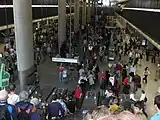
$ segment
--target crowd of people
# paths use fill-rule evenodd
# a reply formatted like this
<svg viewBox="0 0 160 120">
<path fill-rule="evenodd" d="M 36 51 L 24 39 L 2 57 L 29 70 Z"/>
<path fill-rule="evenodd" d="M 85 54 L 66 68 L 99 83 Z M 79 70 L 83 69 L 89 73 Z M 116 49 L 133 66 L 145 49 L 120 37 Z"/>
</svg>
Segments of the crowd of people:
<svg viewBox="0 0 160 120">
<path fill-rule="evenodd" d="M 136 71 L 137 68 L 141 67 L 141 62 L 145 57 L 147 62 L 150 58 L 149 53 L 149 49 L 145 46 L 140 43 L 138 37 L 133 37 L 135 36 L 130 37 L 128 41 L 124 38 L 126 30 L 117 28 L 119 29 L 111 30 L 109 29 L 99 22 L 96 27 L 92 25 L 88 27 L 87 35 L 84 34 L 83 42 L 84 62 L 80 63 L 78 71 L 79 71 L 79 78 L 78 83 L 80 87 L 82 94 L 89 90 L 95 90 L 94 86 L 98 83 L 100 84 L 100 90 L 106 94 L 100 95 L 101 100 L 99 104 L 101 105 L 103 104 L 112 113 L 116 113 L 120 110 L 127 110 L 133 113 L 126 112 L 132 115 L 139 112 L 143 117 L 143 119 L 148 119 L 148 115 L 145 110 L 147 106 L 146 107 L 146 103 L 148 99 L 143 89 L 141 92 L 140 98 L 135 98 L 137 90 L 141 88 L 141 83 L 147 84 L 149 74 L 151 74 L 148 67 L 146 66 L 142 75 L 139 75 Z M 111 57 L 107 51 L 111 51 L 115 53 L 116 57 L 114 62 L 110 62 L 108 57 L 108 69 L 104 71 L 100 69 L 99 64 L 105 62 L 106 56 Z M 89 119 L 97 120 L 94 115 L 97 113 L 94 110 L 92 118 L 92 113 L 89 112 Z M 159 96 L 155 96 L 156 101 L 155 105 L 159 106 L 158 105 L 158 100 Z M 113 43 L 114 49 L 113 51 L 109 48 Z M 116 116 L 120 116 L 111 114 L 113 118 L 118 119 Z M 156 118 L 157 114 L 150 119 L 156 119 Z M 156 57 L 157 59 L 158 54 L 159 53 L 155 52 Z M 127 58 L 123 61 L 124 56 Z M 106 117 L 102 119 L 105 119 L 110 120 Z M 131 117 L 136 120 L 136 117 Z M 94 29 L 96 29 L 96 34 L 94 30 Z M 104 38 L 109 37 L 106 39 Z M 146 47 L 146 49 L 143 48 Z M 120 114 L 121 116 L 121 111 Z"/>
<path fill-rule="evenodd" d="M 28 92 L 30 91 L 22 91 L 18 94 L 16 94 L 16 87 L 14 84 L 10 84 L 7 90 L 1 90 L 0 93 L 0 120 L 44 120 L 49 119 L 47 120 L 63 118 L 69 114 L 73 114 L 75 112 L 76 108 L 76 102 L 74 98 L 74 91 L 65 91 L 62 95 L 62 91 L 58 92 L 57 93 L 58 89 L 57 89 L 53 92 L 50 100 L 46 100 L 49 102 L 44 101 L 38 97 L 36 97 L 32 94 L 34 96 L 29 96 L 32 95 Z M 35 91 L 35 94 L 38 94 L 38 91 Z"/>
<path fill-rule="evenodd" d="M 74 90 L 70 91 L 65 94 L 59 93 L 53 93 L 50 101 L 42 103 L 41 99 L 33 97 L 30 98 L 28 91 L 21 91 L 18 96 L 15 91 L 16 86 L 14 84 L 10 84 L 9 89 L 0 91 L 0 120 L 30 120 L 53 119 L 60 119 L 80 111 L 82 106 L 84 97 L 87 91 L 98 91 L 99 97 L 97 103 L 100 106 L 93 110 L 88 109 L 84 113 L 84 120 L 147 120 L 149 117 L 145 110 L 148 99 L 144 90 L 141 90 L 141 94 L 140 98 L 136 98 L 136 93 L 141 87 L 142 82 L 147 85 L 148 77 L 151 73 L 146 65 L 142 76 L 135 71 L 142 65 L 142 59 L 146 58 L 147 62 L 149 59 L 149 49 L 142 45 L 138 37 L 132 35 L 126 40 L 127 29 L 122 29 L 117 27 L 113 28 L 109 28 L 106 24 L 107 19 L 101 16 L 96 23 L 89 24 L 82 29 L 80 38 L 82 43 L 81 47 L 82 55 L 78 55 L 83 59 L 77 64 L 79 65 L 61 63 L 57 64 L 58 68 L 59 81 L 66 84 L 70 81 L 74 80 L 77 81 L 77 86 Z M 38 65 L 46 58 L 47 54 L 50 58 L 55 55 L 58 57 L 67 58 L 73 58 L 77 55 L 76 53 L 77 45 L 72 43 L 72 51 L 69 51 L 70 44 L 69 43 L 69 32 L 67 35 L 67 40 L 63 43 L 59 55 L 58 47 L 58 24 L 54 22 L 36 30 L 36 34 L 34 36 L 34 42 L 35 64 Z M 17 70 L 15 41 L 12 39 L 6 39 L 3 57 L 5 61 L 6 67 L 11 76 L 11 82 L 14 82 L 15 71 Z M 158 94 L 155 98 L 154 102 L 157 112 L 150 120 L 160 120 L 160 95 Z M 152 56 L 151 61 L 155 64 L 156 54 Z M 107 69 L 101 69 L 100 65 L 105 65 L 107 62 Z M 160 65 L 158 63 L 158 73 L 160 69 Z M 74 39 L 74 33 L 71 38 Z"/>
</svg>

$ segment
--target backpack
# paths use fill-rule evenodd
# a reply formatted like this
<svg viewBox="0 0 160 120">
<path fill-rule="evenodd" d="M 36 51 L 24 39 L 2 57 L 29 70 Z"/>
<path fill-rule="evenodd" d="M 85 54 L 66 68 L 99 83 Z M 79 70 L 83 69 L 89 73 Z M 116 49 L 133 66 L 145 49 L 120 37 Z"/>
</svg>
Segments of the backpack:
<svg viewBox="0 0 160 120">
<path fill-rule="evenodd" d="M 30 120 L 30 109 L 26 109 L 24 110 L 18 107 L 18 111 L 17 120 Z"/>
<path fill-rule="evenodd" d="M 13 118 L 11 116 L 9 109 L 10 109 L 8 105 L 1 105 L 0 108 L 0 120 L 13 120 Z"/>
<path fill-rule="evenodd" d="M 17 120 L 30 120 L 31 119 L 31 115 L 33 115 L 30 113 L 36 112 L 36 108 L 32 106 L 31 108 L 29 103 L 26 108 L 27 109 L 21 109 L 19 106 L 18 109 Z"/>
</svg>

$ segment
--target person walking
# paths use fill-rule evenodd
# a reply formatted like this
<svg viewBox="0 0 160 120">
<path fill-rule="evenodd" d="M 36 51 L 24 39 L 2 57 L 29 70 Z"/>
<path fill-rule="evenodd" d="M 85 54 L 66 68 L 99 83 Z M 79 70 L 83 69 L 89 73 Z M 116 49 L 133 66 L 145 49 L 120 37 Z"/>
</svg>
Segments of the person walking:
<svg viewBox="0 0 160 120">
<path fill-rule="evenodd" d="M 66 71 L 65 67 L 62 73 L 62 80 L 66 85 L 68 83 L 68 79 L 67 76 L 68 78 L 67 69 Z"/>
<path fill-rule="evenodd" d="M 150 71 L 149 71 L 148 67 L 146 67 L 143 73 L 144 78 L 143 76 L 143 82 L 146 83 L 147 83 L 148 79 L 148 75 L 150 75 Z"/>
<path fill-rule="evenodd" d="M 144 90 L 140 91 L 142 92 L 140 98 L 139 102 L 140 101 L 141 102 L 141 106 L 143 114 L 148 118 L 148 115 L 145 110 L 145 103 L 147 102 L 147 98 Z"/>
<path fill-rule="evenodd" d="M 88 76 L 89 84 L 91 90 L 92 90 L 95 83 L 94 82 L 94 76 L 92 72 L 90 72 Z"/>
<path fill-rule="evenodd" d="M 80 86 L 78 85 L 76 89 L 75 87 L 74 94 L 74 95 L 76 99 L 76 106 L 77 110 L 80 110 L 81 106 L 81 102 L 82 94 L 82 90 Z"/>
<path fill-rule="evenodd" d="M 63 72 L 65 68 L 64 67 L 62 63 L 61 63 L 59 67 L 58 66 L 59 79 L 60 82 L 63 81 Z"/>
</svg>

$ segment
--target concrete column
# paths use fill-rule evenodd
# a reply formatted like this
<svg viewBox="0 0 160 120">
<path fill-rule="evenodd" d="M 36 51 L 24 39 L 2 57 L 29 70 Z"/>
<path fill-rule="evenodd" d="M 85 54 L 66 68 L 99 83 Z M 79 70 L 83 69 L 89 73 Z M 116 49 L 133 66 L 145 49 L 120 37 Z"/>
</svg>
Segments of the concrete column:
<svg viewBox="0 0 160 120">
<path fill-rule="evenodd" d="M 87 13 L 87 23 L 90 23 L 91 21 L 91 5 L 90 0 L 88 0 Z"/>
<path fill-rule="evenodd" d="M 66 1 L 64 0 L 58 0 L 58 40 L 59 48 L 59 52 L 60 54 L 60 49 L 62 44 L 66 39 Z"/>
<path fill-rule="evenodd" d="M 35 79 L 34 73 L 35 70 L 34 65 L 34 58 L 33 41 L 33 37 L 32 20 L 32 0 L 13 0 L 14 22 L 15 28 L 15 32 L 16 46 L 17 60 L 19 76 L 21 87 L 21 89 L 24 89 L 24 85 L 27 84 L 32 84 Z"/>
<path fill-rule="evenodd" d="M 86 23 L 86 0 L 83 0 L 82 13 L 82 25 L 84 25 L 85 27 Z"/>
<path fill-rule="evenodd" d="M 80 5 L 79 0 L 75 0 L 74 3 L 74 31 L 75 33 L 79 31 L 79 3 Z"/>
</svg>

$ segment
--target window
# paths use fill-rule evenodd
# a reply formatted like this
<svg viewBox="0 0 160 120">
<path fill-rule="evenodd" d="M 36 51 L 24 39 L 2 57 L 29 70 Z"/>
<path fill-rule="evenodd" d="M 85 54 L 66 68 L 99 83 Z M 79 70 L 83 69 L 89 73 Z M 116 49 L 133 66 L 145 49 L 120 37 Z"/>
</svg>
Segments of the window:
<svg viewBox="0 0 160 120">
<path fill-rule="evenodd" d="M 110 0 L 103 0 L 103 6 L 109 6 L 110 2 Z"/>
</svg>

